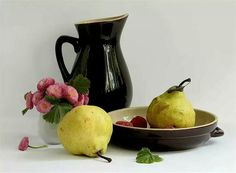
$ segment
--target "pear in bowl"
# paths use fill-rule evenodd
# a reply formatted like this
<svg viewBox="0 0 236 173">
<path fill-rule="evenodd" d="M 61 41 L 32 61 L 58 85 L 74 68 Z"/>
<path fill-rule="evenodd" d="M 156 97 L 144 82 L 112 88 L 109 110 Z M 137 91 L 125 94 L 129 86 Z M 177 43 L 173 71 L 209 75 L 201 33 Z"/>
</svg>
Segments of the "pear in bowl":
<svg viewBox="0 0 236 173">
<path fill-rule="evenodd" d="M 188 100 L 183 91 L 183 90 L 186 85 L 184 85 L 187 81 L 188 83 L 192 80 L 189 78 L 181 82 L 178 86 L 174 86 L 169 89 L 165 92 L 159 96 L 153 99 L 150 105 L 148 106 L 146 118 L 151 128 L 182 128 L 193 127 L 195 124 L 195 112 L 190 101 Z"/>
</svg>

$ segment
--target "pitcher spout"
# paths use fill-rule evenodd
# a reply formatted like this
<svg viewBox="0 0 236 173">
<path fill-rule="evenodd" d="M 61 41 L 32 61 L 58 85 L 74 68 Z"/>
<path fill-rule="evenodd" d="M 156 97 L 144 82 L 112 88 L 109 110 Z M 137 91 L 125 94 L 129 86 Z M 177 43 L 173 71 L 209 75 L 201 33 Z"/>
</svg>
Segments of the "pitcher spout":
<svg viewBox="0 0 236 173">
<path fill-rule="evenodd" d="M 113 22 L 119 20 L 126 20 L 128 17 L 128 13 L 125 14 L 117 16 L 102 18 L 92 19 L 80 21 L 78 24 L 76 24 L 74 25 L 85 24 L 100 23 L 104 23 Z"/>
<path fill-rule="evenodd" d="M 123 28 L 128 17 L 128 14 L 123 14 L 123 15 L 111 17 L 94 19 L 90 20 L 86 20 L 82 21 L 75 25 L 76 28 L 80 39 L 86 41 L 90 41 L 94 42 L 94 40 L 102 40 L 106 41 L 113 40 L 119 41 Z"/>
</svg>

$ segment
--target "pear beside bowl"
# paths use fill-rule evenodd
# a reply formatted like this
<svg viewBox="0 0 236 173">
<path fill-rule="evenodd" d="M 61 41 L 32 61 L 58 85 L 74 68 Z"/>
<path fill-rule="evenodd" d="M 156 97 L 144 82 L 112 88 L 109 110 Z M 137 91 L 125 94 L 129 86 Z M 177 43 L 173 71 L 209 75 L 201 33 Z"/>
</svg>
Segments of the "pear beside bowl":
<svg viewBox="0 0 236 173">
<path fill-rule="evenodd" d="M 112 143 L 119 146 L 132 149 L 139 149 L 142 147 L 147 147 L 153 150 L 180 150 L 194 148 L 203 144 L 207 141 L 212 137 L 218 137 L 223 135 L 224 133 L 217 125 L 217 117 L 213 114 L 203 110 L 195 109 L 196 117 L 195 127 L 183 128 L 168 129 L 152 128 L 148 127 L 146 128 L 132 127 L 128 127 L 115 124 L 118 120 L 131 120 L 135 116 L 139 115 L 140 116 L 146 117 L 146 112 L 148 107 L 131 107 L 117 110 L 109 112 L 113 122 L 113 132 L 111 140 Z"/>
</svg>

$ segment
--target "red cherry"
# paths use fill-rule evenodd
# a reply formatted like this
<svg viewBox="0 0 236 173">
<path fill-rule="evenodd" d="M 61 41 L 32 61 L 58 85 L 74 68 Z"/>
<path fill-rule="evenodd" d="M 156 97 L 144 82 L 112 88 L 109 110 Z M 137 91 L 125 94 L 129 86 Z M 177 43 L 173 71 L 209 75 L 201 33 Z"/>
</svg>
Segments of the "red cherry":
<svg viewBox="0 0 236 173">
<path fill-rule="evenodd" d="M 136 116 L 131 120 L 131 124 L 132 123 L 134 127 L 138 127 L 147 128 L 147 123 L 146 119 L 140 116 Z"/>
<path fill-rule="evenodd" d="M 119 125 L 126 126 L 133 127 L 133 124 L 131 122 L 125 121 L 118 121 L 115 123 Z"/>
</svg>

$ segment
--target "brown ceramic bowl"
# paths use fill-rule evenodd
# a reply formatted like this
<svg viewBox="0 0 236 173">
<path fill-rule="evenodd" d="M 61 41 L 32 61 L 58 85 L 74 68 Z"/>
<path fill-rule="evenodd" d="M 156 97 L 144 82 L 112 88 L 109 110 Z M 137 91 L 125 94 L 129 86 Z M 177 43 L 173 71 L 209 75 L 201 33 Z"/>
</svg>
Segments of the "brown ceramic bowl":
<svg viewBox="0 0 236 173">
<path fill-rule="evenodd" d="M 193 148 L 203 144 L 208 141 L 210 137 L 216 137 L 221 136 L 225 133 L 221 129 L 217 127 L 217 117 L 211 113 L 201 110 L 195 108 L 196 116 L 196 122 L 194 127 L 186 128 L 164 129 L 147 127 L 147 128 L 132 127 L 128 127 L 115 124 L 118 120 L 131 120 L 135 116 L 139 115 L 140 116 L 146 117 L 146 113 L 147 107 L 134 107 L 132 108 L 126 108 L 113 111 L 108 113 L 112 117 L 113 123 L 113 132 L 111 140 L 112 143 L 126 148 L 136 149 L 140 149 L 142 147 L 147 147 L 153 150 L 180 150 Z"/>
</svg>

